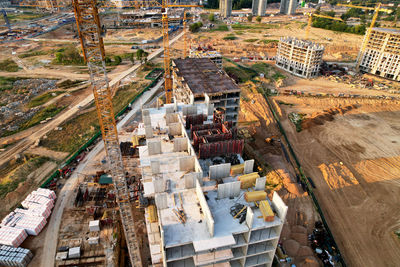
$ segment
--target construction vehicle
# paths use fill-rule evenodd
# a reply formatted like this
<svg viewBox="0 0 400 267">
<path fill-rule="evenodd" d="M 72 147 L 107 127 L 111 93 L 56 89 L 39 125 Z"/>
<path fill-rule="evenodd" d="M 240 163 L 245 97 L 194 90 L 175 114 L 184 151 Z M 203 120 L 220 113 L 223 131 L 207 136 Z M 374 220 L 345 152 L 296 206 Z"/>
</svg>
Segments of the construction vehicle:
<svg viewBox="0 0 400 267">
<path fill-rule="evenodd" d="M 347 7 L 356 8 L 367 10 L 374 11 L 374 12 L 370 26 L 367 30 L 365 37 L 362 43 L 360 51 L 357 58 L 356 69 L 358 72 L 361 63 L 362 57 L 366 48 L 373 27 L 374 27 L 379 14 L 379 12 L 385 12 L 389 14 L 393 11 L 392 10 L 383 8 L 381 8 L 382 4 L 378 3 L 375 7 L 370 7 L 360 6 L 349 4 L 338 4 L 338 6 L 343 6 Z"/>
<path fill-rule="evenodd" d="M 310 39 L 309 38 L 309 35 L 312 22 L 312 18 L 314 17 L 318 17 L 323 18 L 336 20 L 340 21 L 344 21 L 340 18 L 338 18 L 325 15 L 318 14 L 312 13 L 304 13 L 309 17 L 308 19 L 308 23 L 306 29 L 306 40 Z"/>
</svg>

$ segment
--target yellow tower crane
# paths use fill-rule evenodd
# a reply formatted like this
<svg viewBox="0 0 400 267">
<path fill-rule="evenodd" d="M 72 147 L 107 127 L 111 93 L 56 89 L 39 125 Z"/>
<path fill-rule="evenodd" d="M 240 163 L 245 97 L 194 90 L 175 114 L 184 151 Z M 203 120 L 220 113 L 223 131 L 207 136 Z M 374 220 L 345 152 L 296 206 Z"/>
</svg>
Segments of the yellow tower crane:
<svg viewBox="0 0 400 267">
<path fill-rule="evenodd" d="M 183 26 L 184 36 L 184 45 L 183 54 L 183 58 L 186 58 L 187 56 L 187 21 L 186 23 L 187 15 L 185 10 L 184 12 Z"/>
<path fill-rule="evenodd" d="M 168 28 L 168 8 L 179 7 L 201 7 L 201 5 L 184 5 L 168 4 L 168 0 L 162 0 L 162 10 L 161 8 L 163 25 L 162 27 L 163 35 L 164 57 L 164 77 L 165 81 L 164 86 L 165 89 L 166 103 L 171 103 L 172 95 L 172 77 L 170 61 L 169 37 Z"/>
<path fill-rule="evenodd" d="M 84 58 L 89 70 L 91 86 L 93 91 L 96 108 L 99 120 L 108 163 L 110 167 L 113 182 L 116 192 L 116 196 L 127 246 L 132 266 L 142 266 L 141 256 L 134 224 L 134 217 L 129 199 L 129 193 L 125 177 L 125 172 L 119 143 L 116 123 L 112 103 L 112 96 L 105 66 L 105 52 L 103 40 L 103 28 L 101 24 L 98 12 L 98 6 L 96 0 L 73 0 L 73 5 L 79 37 L 82 48 Z"/>
<path fill-rule="evenodd" d="M 309 16 L 308 21 L 308 23 L 306 29 L 306 40 L 310 39 L 309 38 L 309 35 L 312 22 L 312 18 L 315 17 L 317 17 L 331 19 L 340 21 L 344 21 L 340 18 L 338 18 L 325 15 L 318 14 L 312 13 L 306 13 L 305 15 Z"/>
<path fill-rule="evenodd" d="M 343 6 L 347 7 L 356 8 L 367 10 L 374 11 L 374 12 L 370 26 L 367 30 L 366 34 L 362 43 L 360 51 L 357 58 L 356 69 L 358 71 L 359 71 L 359 67 L 367 45 L 372 29 L 374 26 L 378 17 L 380 11 L 381 12 L 385 12 L 389 14 L 393 11 L 392 10 L 383 8 L 381 8 L 382 4 L 378 3 L 375 7 L 370 7 L 360 6 L 349 4 L 338 4 L 338 6 Z"/>
</svg>

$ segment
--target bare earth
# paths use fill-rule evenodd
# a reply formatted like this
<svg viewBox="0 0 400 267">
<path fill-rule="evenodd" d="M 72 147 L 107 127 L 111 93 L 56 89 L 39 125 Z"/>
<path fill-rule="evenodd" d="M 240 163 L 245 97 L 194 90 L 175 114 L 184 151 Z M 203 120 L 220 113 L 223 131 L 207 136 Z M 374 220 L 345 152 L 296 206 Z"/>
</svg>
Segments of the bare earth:
<svg viewBox="0 0 400 267">
<path fill-rule="evenodd" d="M 390 101 L 316 99 L 312 98 L 298 98 L 290 96 L 280 96 L 275 99 L 294 104 L 294 106 L 280 105 L 283 113 L 282 122 L 297 155 L 307 175 L 312 178 L 316 186 L 315 193 L 341 252 L 346 262 L 350 266 L 374 267 L 379 266 L 397 266 L 400 261 L 400 240 L 393 232 L 400 229 L 400 156 L 400 106 L 398 102 Z M 335 114 L 332 121 L 324 121 L 322 125 L 316 125 L 297 133 L 294 126 L 288 119 L 287 114 L 291 111 L 309 114 L 338 106 L 343 105 L 355 104 L 355 108 L 343 114 Z"/>
</svg>

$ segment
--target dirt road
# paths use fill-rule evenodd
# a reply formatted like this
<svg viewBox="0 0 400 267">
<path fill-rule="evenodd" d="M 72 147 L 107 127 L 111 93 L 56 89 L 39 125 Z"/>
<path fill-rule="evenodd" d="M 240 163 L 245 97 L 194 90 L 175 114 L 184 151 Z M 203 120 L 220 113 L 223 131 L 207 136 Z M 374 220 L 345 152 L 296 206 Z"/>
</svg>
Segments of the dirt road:
<svg viewBox="0 0 400 267">
<path fill-rule="evenodd" d="M 343 100 L 329 99 L 300 99 L 280 96 L 276 98 L 295 105 L 293 106 L 280 105 L 283 111 L 282 122 L 297 155 L 307 175 L 312 178 L 316 186 L 315 193 L 345 261 L 350 266 L 374 267 L 379 266 L 397 266 L 400 261 L 400 240 L 393 232 L 400 229 L 400 156 L 400 103 L 368 100 L 348 100 L 345 104 Z M 348 104 L 352 101 L 358 107 L 343 114 L 335 114 L 332 121 L 319 121 L 319 124 L 297 133 L 293 125 L 287 118 L 288 111 L 303 112 L 309 115 L 335 106 Z"/>
<path fill-rule="evenodd" d="M 55 258 L 59 229 L 63 212 L 66 206 L 71 204 L 73 200 L 73 193 L 76 189 L 79 182 L 79 174 L 84 172 L 85 169 L 92 159 L 102 151 L 104 147 L 103 142 L 99 142 L 94 148 L 77 167 L 60 192 L 54 208 L 53 213 L 49 220 L 45 234 L 43 249 L 43 253 L 40 258 L 33 259 L 35 263 L 40 263 L 39 266 L 54 266 L 54 262 Z M 151 99 L 163 83 L 162 79 L 155 87 L 141 95 L 137 101 L 137 103 L 145 103 Z M 118 131 L 125 125 L 127 121 L 139 111 L 140 111 L 141 105 L 134 105 L 132 109 L 117 125 Z"/>
</svg>

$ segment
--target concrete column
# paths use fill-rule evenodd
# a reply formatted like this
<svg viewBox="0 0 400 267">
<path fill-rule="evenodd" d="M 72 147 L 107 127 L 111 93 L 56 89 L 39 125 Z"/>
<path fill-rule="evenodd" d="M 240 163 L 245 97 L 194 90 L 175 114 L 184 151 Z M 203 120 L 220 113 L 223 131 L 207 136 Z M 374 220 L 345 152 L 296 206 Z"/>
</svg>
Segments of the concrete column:
<svg viewBox="0 0 400 267">
<path fill-rule="evenodd" d="M 145 135 L 146 139 L 154 137 L 153 136 L 153 131 L 152 126 L 145 126 Z"/>
<path fill-rule="evenodd" d="M 153 162 L 153 159 L 150 163 L 150 167 L 151 167 L 152 174 L 156 174 L 160 173 L 160 162 L 155 160 Z"/>
</svg>

